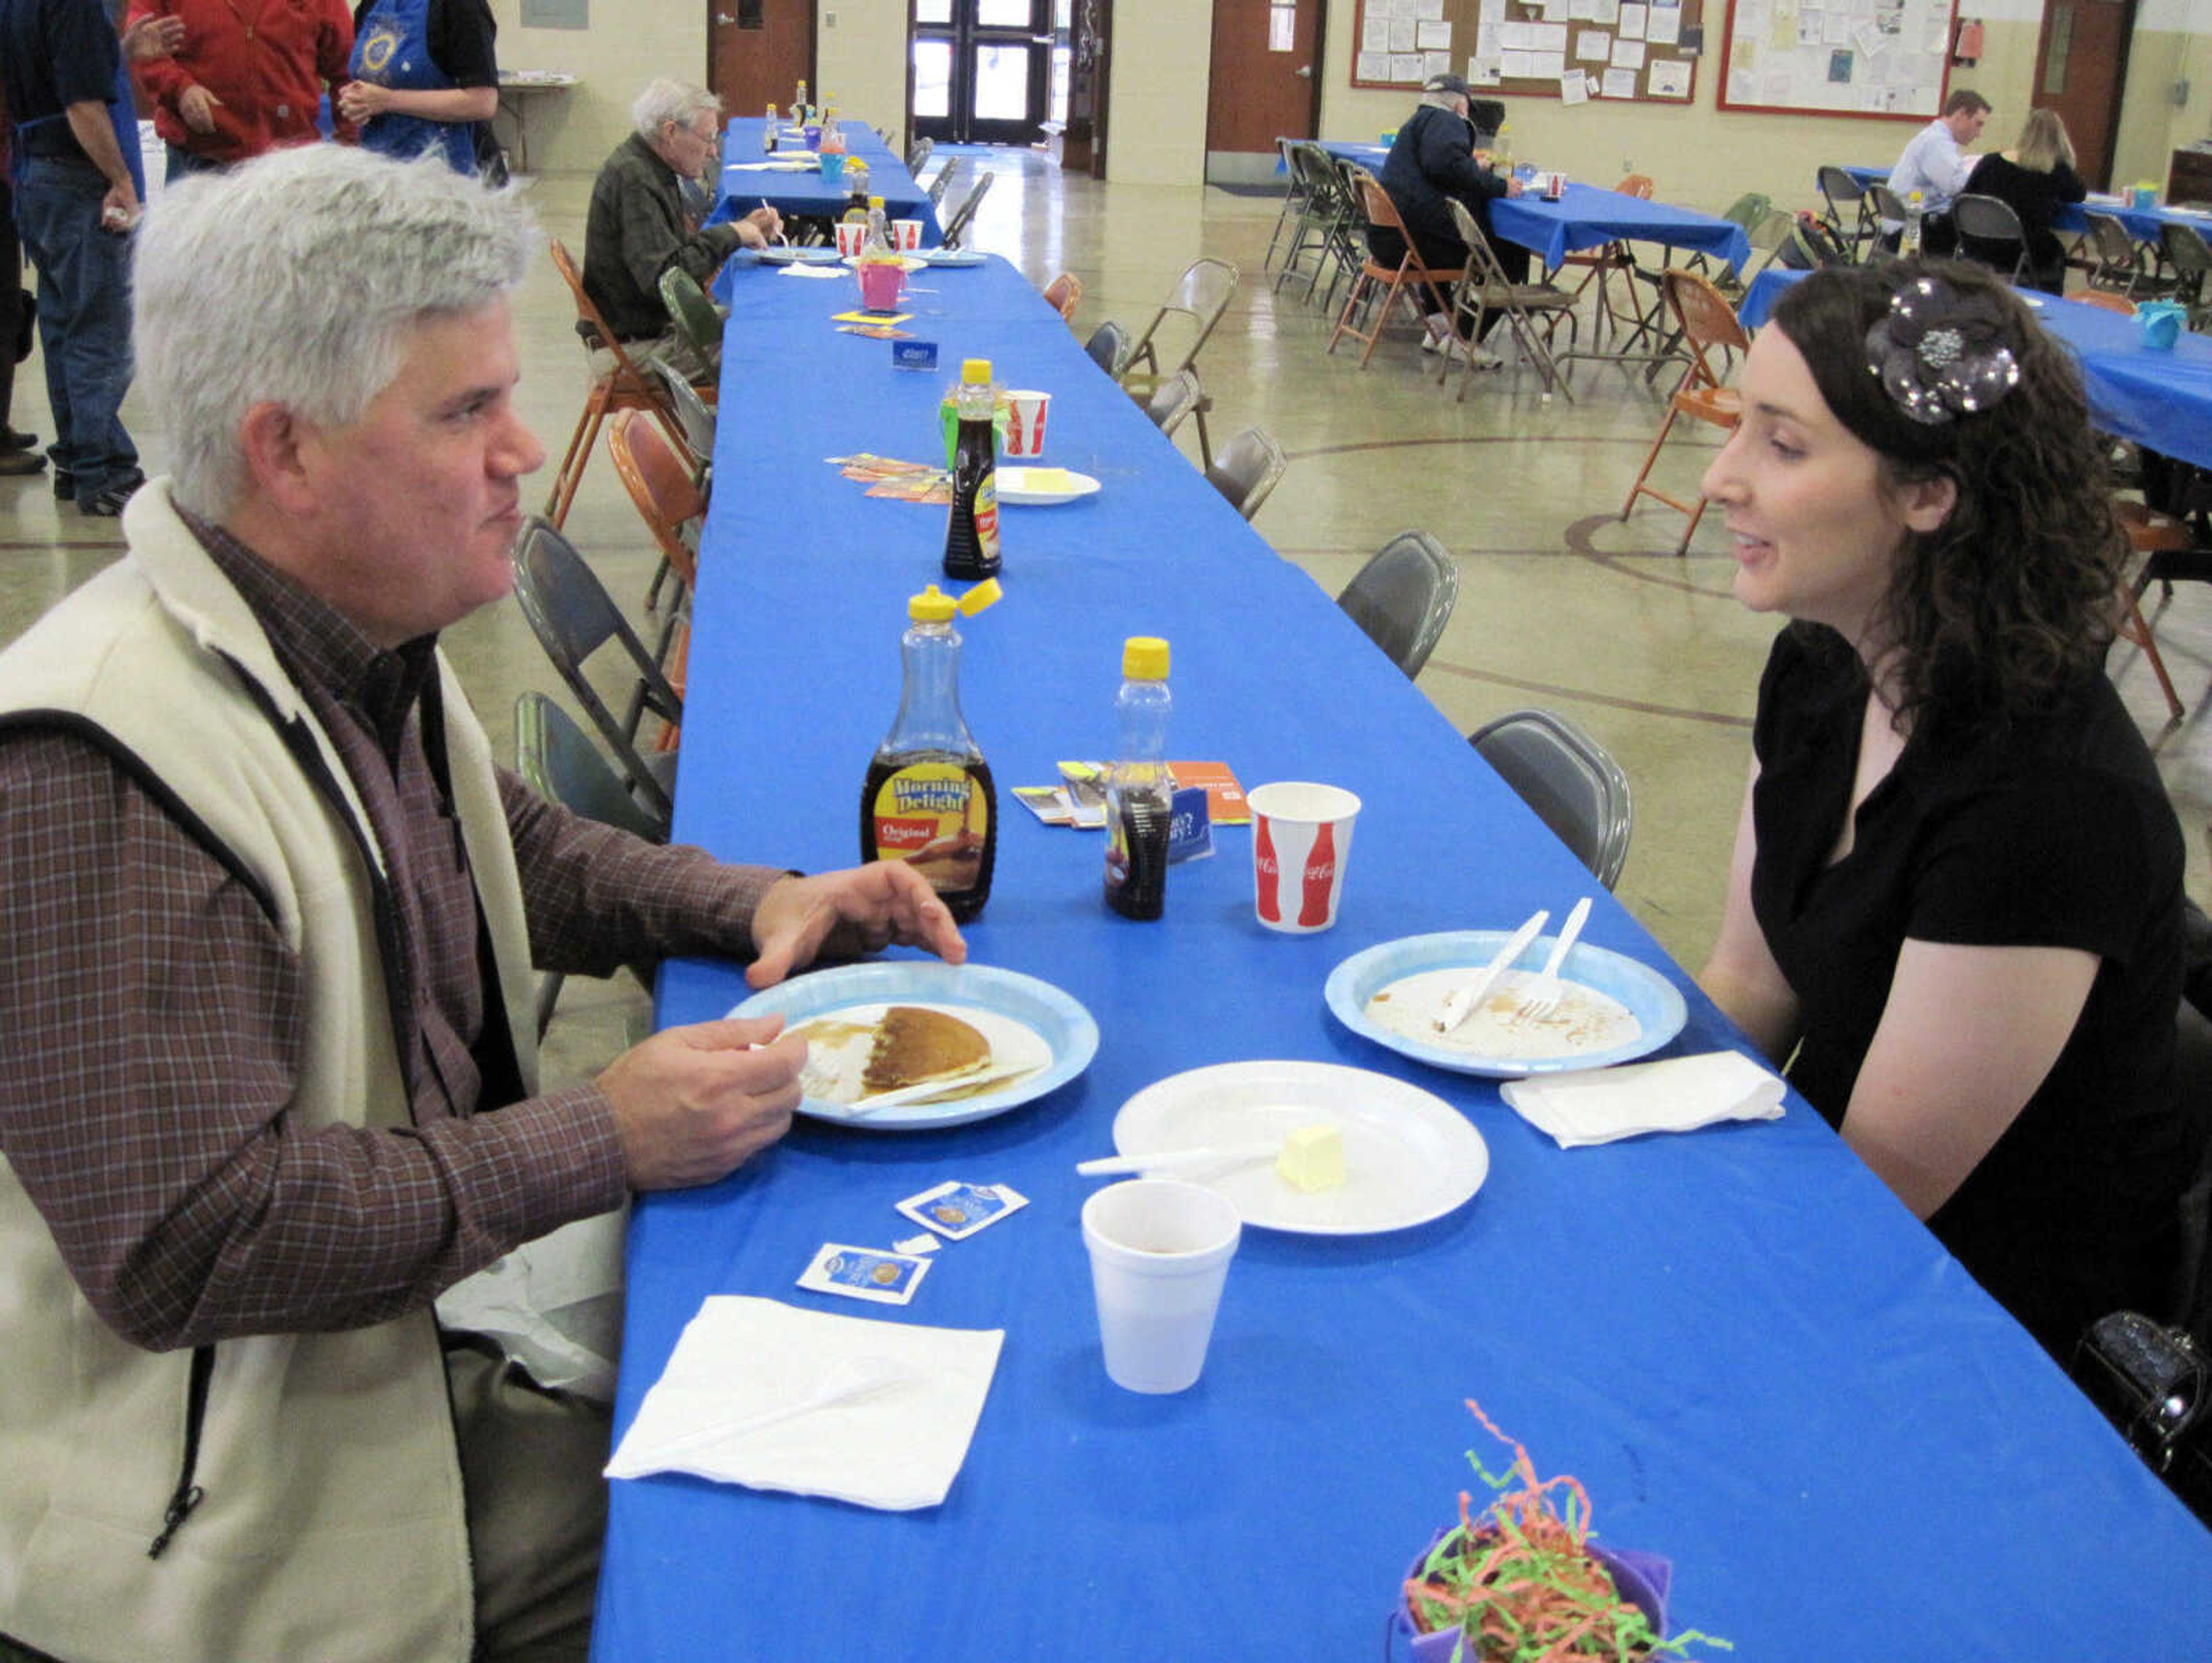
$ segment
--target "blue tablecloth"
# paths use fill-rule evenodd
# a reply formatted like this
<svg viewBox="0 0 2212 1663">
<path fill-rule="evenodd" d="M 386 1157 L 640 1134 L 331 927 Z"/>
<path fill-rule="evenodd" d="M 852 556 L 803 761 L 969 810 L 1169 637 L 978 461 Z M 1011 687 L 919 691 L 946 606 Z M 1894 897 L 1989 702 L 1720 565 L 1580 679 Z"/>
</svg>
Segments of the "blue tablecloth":
<svg viewBox="0 0 2212 1663">
<path fill-rule="evenodd" d="M 995 259 L 981 270 L 925 273 L 912 328 L 941 346 L 937 375 L 894 372 L 887 346 L 829 331 L 843 293 L 756 267 L 733 271 L 724 384 L 752 391 L 726 405 L 698 600 L 676 831 L 724 854 L 826 869 L 854 859 L 861 775 L 896 706 L 905 597 L 939 575 L 943 511 L 868 498 L 823 459 L 862 449 L 922 459 L 938 452 L 937 400 L 963 354 L 989 356 L 1000 379 L 1054 392 L 1047 461 L 1100 477 L 1102 493 L 1066 507 L 1006 510 L 1005 601 L 962 628 L 964 710 L 996 773 L 1005 822 L 994 897 L 968 935 L 975 961 L 1048 978 L 1093 1012 L 1103 1037 L 1085 1077 L 1005 1118 L 932 1134 L 871 1133 L 806 1124 L 723 1184 L 642 1199 L 632 1220 L 618 1433 L 704 1296 L 737 1292 L 894 1321 L 1006 1330 L 1005 1350 L 965 1466 L 940 1508 L 901 1515 L 671 1477 L 614 1484 L 596 1645 L 600 1660 L 878 1658 L 1367 1660 L 1407 1563 L 1475 1484 L 1463 1452 L 1504 1463 L 1462 1406 L 1474 1396 L 1551 1472 L 1583 1479 L 1606 1541 L 1672 1557 L 1675 1619 L 1729 1636 L 1741 1658 L 2013 1659 L 2072 1648 L 2114 1660 L 2195 1656 L 2212 1621 L 2212 1545 L 2044 1356 L 1802 1103 L 1779 1121 L 1563 1153 L 1516 1118 L 1489 1082 L 1423 1070 L 1348 1034 L 1323 1008 L 1324 978 L 1346 955 L 1395 937 L 1559 913 L 1591 883 L 1436 711 L 1299 569 L 1275 557 L 1095 367 L 1015 270 Z M 1115 1112 L 1139 1087 L 1190 1067 L 1258 1057 L 1341 1062 L 1412 1080 L 1462 1109 L 1489 1140 L 1490 1177 L 1470 1204 L 1429 1226 L 1364 1239 L 1246 1233 L 1200 1384 L 1168 1399 L 1121 1393 L 1102 1374 L 1079 1218 L 1078 1159 L 1109 1152 Z M 1006 792 L 1110 743 L 1121 640 L 1139 632 L 1171 640 L 1175 756 L 1227 760 L 1245 781 L 1320 778 L 1362 795 L 1340 924 L 1311 938 L 1270 936 L 1253 921 L 1248 833 L 1222 829 L 1214 858 L 1173 868 L 1164 921 L 1127 924 L 1101 907 L 1099 837 L 1036 824 Z M 909 1308 L 860 1308 L 797 1290 L 793 1279 L 823 1241 L 884 1244 L 910 1231 L 891 1203 L 945 1178 L 1012 1183 L 1030 1207 L 941 1255 Z M 1588 938 L 1662 968 L 1691 998 L 1683 1052 L 1729 1045 L 1735 1035 L 1621 907 L 1601 895 Z M 682 962 L 662 974 L 664 1021 L 717 1016 L 746 994 L 734 967 Z"/>
<path fill-rule="evenodd" d="M 2144 347 L 2132 319 L 2096 307 L 2037 294 L 2027 297 L 2044 328 L 2072 349 L 2081 367 L 2092 419 L 2103 430 L 2200 466 L 2212 467 L 2212 338 L 2185 331 L 2171 353 Z M 1782 291 L 1807 274 L 1771 265 L 1755 276 L 1738 310 L 1746 328 L 1757 328 L 1767 321 Z"/>
<path fill-rule="evenodd" d="M 1621 240 L 1661 244 L 1670 249 L 1703 252 L 1723 258 L 1732 270 L 1740 267 L 1751 251 L 1745 229 L 1727 220 L 1591 185 L 1570 182 L 1561 200 L 1552 202 L 1533 194 L 1492 201 L 1490 220 L 1496 234 L 1539 253 L 1548 266 L 1556 267 L 1566 254 Z"/>
<path fill-rule="evenodd" d="M 725 131 L 720 197 L 709 222 L 720 222 L 767 203 L 782 215 L 836 218 L 849 206 L 850 185 L 842 179 L 833 183 L 817 173 L 743 170 L 736 166 L 769 160 L 763 148 L 764 118 L 743 116 L 732 118 Z M 924 246 L 933 246 L 941 240 L 941 229 L 933 205 L 903 164 L 866 123 L 847 119 L 840 124 L 848 143 L 848 155 L 867 163 L 870 194 L 884 196 L 889 217 L 922 219 Z M 781 122 L 779 158 L 804 153 L 802 143 Z"/>
</svg>

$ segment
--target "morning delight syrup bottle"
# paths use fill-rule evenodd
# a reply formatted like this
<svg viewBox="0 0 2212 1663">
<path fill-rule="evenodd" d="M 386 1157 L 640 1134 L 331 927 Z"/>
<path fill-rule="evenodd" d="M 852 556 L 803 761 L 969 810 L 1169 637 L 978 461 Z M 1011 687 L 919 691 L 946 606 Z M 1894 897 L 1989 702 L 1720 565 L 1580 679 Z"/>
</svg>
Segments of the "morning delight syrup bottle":
<svg viewBox="0 0 2212 1663">
<path fill-rule="evenodd" d="M 860 804 L 860 828 L 861 859 L 903 859 L 929 882 L 959 923 L 980 914 L 991 889 L 999 827 L 993 775 L 962 714 L 958 696 L 960 636 L 951 625 L 956 610 L 979 611 L 997 598 L 995 585 L 981 586 L 957 604 L 932 585 L 908 602 L 909 627 L 902 638 L 902 688 L 897 716 L 867 769 Z"/>
</svg>

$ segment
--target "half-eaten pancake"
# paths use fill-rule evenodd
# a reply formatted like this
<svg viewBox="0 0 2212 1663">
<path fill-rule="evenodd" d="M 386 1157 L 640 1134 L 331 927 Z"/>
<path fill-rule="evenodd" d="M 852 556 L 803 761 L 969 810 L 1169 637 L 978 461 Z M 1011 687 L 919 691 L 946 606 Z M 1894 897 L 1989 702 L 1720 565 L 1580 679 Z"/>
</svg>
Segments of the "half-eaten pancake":
<svg viewBox="0 0 2212 1663">
<path fill-rule="evenodd" d="M 969 1024 L 938 1010 L 896 1004 L 888 1008 L 878 1023 L 872 1053 L 862 1077 L 865 1092 L 883 1092 L 927 1083 L 954 1081 L 989 1066 L 992 1048 L 983 1035 Z"/>
</svg>

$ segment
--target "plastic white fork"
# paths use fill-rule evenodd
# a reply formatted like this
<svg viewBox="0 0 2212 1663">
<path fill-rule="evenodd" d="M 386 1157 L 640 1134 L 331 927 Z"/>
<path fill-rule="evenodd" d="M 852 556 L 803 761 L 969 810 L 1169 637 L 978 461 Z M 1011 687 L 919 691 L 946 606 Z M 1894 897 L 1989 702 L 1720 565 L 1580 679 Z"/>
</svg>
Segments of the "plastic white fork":
<svg viewBox="0 0 2212 1663">
<path fill-rule="evenodd" d="M 1550 1015 L 1558 1007 L 1563 996 L 1563 983 L 1559 970 L 1587 920 L 1592 903 L 1590 896 L 1581 897 L 1569 914 L 1545 966 L 1516 1008 L 1517 1017 L 1536 1020 Z"/>
</svg>

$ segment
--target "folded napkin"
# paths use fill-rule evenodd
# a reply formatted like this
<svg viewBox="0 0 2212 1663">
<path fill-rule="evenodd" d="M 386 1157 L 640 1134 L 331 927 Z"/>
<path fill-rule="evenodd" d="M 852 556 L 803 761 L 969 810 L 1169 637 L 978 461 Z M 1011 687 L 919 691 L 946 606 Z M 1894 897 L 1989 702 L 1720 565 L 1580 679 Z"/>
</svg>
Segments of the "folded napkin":
<svg viewBox="0 0 2212 1663">
<path fill-rule="evenodd" d="M 1783 1114 L 1783 1080 L 1737 1052 L 1722 1052 L 1603 1069 L 1565 1071 L 1509 1081 L 1501 1087 L 1504 1102 L 1564 1147 L 1594 1144 L 1650 1132 L 1685 1131 L 1726 1120 L 1772 1119 Z"/>
<path fill-rule="evenodd" d="M 678 1471 L 756 1488 L 834 1498 L 885 1510 L 910 1510 L 942 1502 L 964 1459 L 1000 1353 L 1004 1331 L 955 1330 L 829 1314 L 755 1296 L 709 1296 L 688 1326 L 605 1471 L 609 1478 L 630 1478 Z"/>
<path fill-rule="evenodd" d="M 823 263 L 793 263 L 781 267 L 781 275 L 811 279 L 843 279 L 848 275 L 843 265 Z"/>
</svg>

